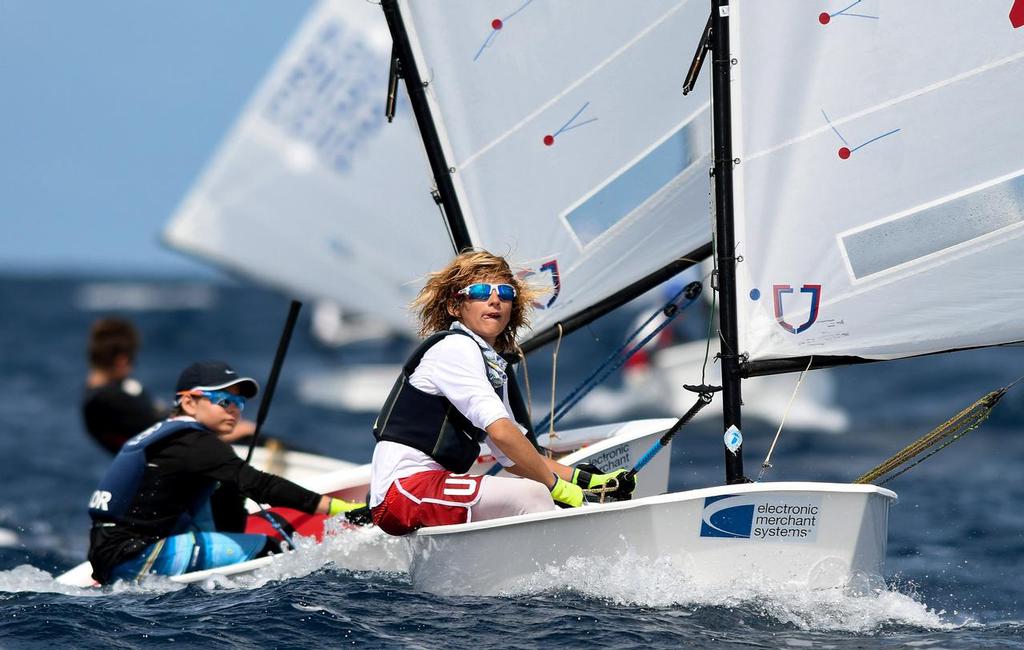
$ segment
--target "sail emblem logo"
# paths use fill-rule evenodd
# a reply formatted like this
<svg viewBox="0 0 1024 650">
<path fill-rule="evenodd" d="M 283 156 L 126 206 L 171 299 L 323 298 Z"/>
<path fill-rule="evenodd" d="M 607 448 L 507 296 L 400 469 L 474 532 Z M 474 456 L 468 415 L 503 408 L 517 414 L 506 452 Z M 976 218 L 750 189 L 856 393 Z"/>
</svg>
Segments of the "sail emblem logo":
<svg viewBox="0 0 1024 650">
<path fill-rule="evenodd" d="M 700 537 L 717 537 L 750 539 L 754 512 L 754 505 L 749 498 L 736 495 L 724 495 L 726 496 L 706 497 L 702 516 Z"/>
<path fill-rule="evenodd" d="M 537 309 L 547 309 L 551 307 L 558 297 L 561 289 L 560 275 L 556 258 L 546 262 L 539 267 L 539 271 L 527 270 L 517 274 L 520 279 L 531 278 L 531 285 L 543 291 L 539 301 L 531 301 L 532 306 Z"/>
<path fill-rule="evenodd" d="M 809 308 L 807 321 L 799 325 L 794 325 L 786 321 L 784 314 L 783 295 L 795 293 L 793 287 L 788 284 L 772 284 L 773 302 L 775 319 L 782 328 L 793 334 L 799 334 L 810 328 L 818 318 L 821 293 L 821 284 L 804 284 L 800 289 L 800 294 L 809 294 Z"/>
</svg>

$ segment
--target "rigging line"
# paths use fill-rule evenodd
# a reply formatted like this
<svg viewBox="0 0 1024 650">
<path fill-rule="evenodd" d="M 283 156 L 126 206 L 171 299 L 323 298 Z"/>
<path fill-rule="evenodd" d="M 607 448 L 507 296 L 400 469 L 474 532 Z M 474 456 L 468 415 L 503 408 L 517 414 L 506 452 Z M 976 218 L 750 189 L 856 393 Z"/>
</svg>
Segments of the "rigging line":
<svg viewBox="0 0 1024 650">
<path fill-rule="evenodd" d="M 692 305 L 698 299 L 699 294 L 693 297 L 689 295 L 696 282 L 691 282 L 684 287 L 667 302 L 634 330 L 618 348 L 614 351 L 588 376 L 564 398 L 558 405 L 553 407 L 546 417 L 552 421 L 557 422 L 590 391 L 605 380 L 613 372 L 657 335 L 685 309 Z M 627 350 L 635 338 L 660 314 L 666 319 L 652 332 L 632 348 Z M 543 420 L 535 426 L 535 430 L 542 430 L 550 425 L 549 420 Z M 687 302 L 675 304 L 685 295 Z"/>
<path fill-rule="evenodd" d="M 443 207 L 439 201 L 435 200 L 435 204 L 438 208 L 441 219 L 446 231 L 449 236 L 449 239 L 453 249 L 457 254 L 460 252 L 451 225 L 446 217 Z M 435 187 L 431 194 L 433 199 L 434 193 L 438 191 Z"/>
<path fill-rule="evenodd" d="M 526 391 L 527 413 L 530 422 L 533 423 L 532 410 L 532 396 L 528 370 L 528 365 L 526 356 L 516 340 L 513 345 L 522 362 L 525 389 Z"/>
<path fill-rule="evenodd" d="M 557 359 L 563 333 L 562 323 L 558 323 L 558 336 L 552 358 L 551 400 L 552 413 L 554 410 L 555 402 L 557 371 Z M 552 418 L 549 423 L 549 456 L 551 455 L 550 446 L 550 440 L 557 438 L 554 427 L 554 419 Z"/>
<path fill-rule="evenodd" d="M 712 298 L 711 311 L 709 315 L 708 329 L 706 337 L 706 345 L 704 359 L 701 376 L 701 385 L 706 385 L 706 373 L 710 351 L 710 343 L 713 330 L 715 310 L 717 305 L 717 291 L 712 288 Z"/>
<path fill-rule="evenodd" d="M 272 513 L 267 510 L 262 504 L 257 503 L 262 518 L 266 521 L 282 536 L 284 541 L 286 541 L 293 551 L 297 548 L 293 538 L 280 525 Z"/>
<path fill-rule="evenodd" d="M 978 427 L 988 418 L 992 410 L 1006 392 L 1005 387 L 986 394 L 952 417 L 908 445 L 885 461 L 856 479 L 855 484 L 869 483 L 892 472 L 932 446 L 945 441 L 940 447 L 925 457 L 929 457 L 952 442 Z M 908 467 L 896 474 L 885 479 L 887 481 L 904 472 Z M 918 465 L 924 458 L 910 465 Z"/>
<path fill-rule="evenodd" d="M 716 249 L 715 222 L 713 216 L 715 212 L 713 186 L 713 181 L 708 193 L 708 205 L 709 213 L 712 217 L 711 222 L 712 229 L 711 250 L 712 269 L 703 280 L 707 281 L 712 294 L 711 309 L 708 316 L 708 327 L 705 352 L 701 375 L 701 385 L 707 385 L 706 373 L 710 351 L 710 344 L 717 305 L 717 274 L 718 267 Z M 714 168 L 710 170 L 713 179 Z M 710 276 L 715 281 L 708 281 Z"/>
<path fill-rule="evenodd" d="M 1023 380 L 1024 380 L 1024 376 L 1021 376 L 1003 389 L 1004 392 L 1008 391 Z"/>
<path fill-rule="evenodd" d="M 778 428 L 764 461 L 763 462 L 756 482 L 760 482 L 766 473 L 772 466 L 770 460 L 778 441 L 786 419 L 793 404 L 805 375 L 809 370 L 813 361 L 813 354 L 809 359 L 806 368 L 801 372 L 799 376 L 788 404 L 783 414 Z"/>
<path fill-rule="evenodd" d="M 960 439 L 968 433 L 972 431 L 982 424 L 987 416 L 979 420 L 971 426 L 958 433 L 926 455 L 896 472 L 887 476 L 875 485 L 882 486 L 900 476 L 937 453 Z"/>
<path fill-rule="evenodd" d="M 621 349 L 600 365 L 596 371 L 560 403 L 554 416 L 554 422 L 561 420 L 568 412 L 574 406 L 587 394 L 594 388 L 605 380 L 613 372 L 620 368 L 628 359 L 645 346 L 652 340 L 677 317 L 681 310 L 691 305 L 695 299 L 691 299 L 687 304 L 679 306 L 672 315 L 665 315 L 666 320 L 634 346 L 627 351 L 613 365 L 609 365 Z"/>
</svg>

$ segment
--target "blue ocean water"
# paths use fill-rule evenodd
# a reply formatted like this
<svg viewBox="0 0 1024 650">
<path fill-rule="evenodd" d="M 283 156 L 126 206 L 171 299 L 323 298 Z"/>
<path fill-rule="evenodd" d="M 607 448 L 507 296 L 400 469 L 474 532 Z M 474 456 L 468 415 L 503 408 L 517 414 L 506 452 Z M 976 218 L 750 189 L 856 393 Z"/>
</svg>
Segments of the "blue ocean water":
<svg viewBox="0 0 1024 650">
<path fill-rule="evenodd" d="M 65 644 L 86 647 L 131 647 L 171 643 L 208 647 L 361 645 L 417 647 L 574 646 L 727 647 L 1024 647 L 1024 588 L 1017 572 L 1024 558 L 1024 481 L 1018 466 L 1024 454 L 1024 389 L 1012 391 L 982 428 L 890 484 L 901 498 L 891 512 L 886 587 L 866 595 L 778 590 L 723 575 L 723 589 L 694 589 L 653 558 L 633 558 L 611 567 L 581 560 L 569 569 L 545 574 L 520 593 L 491 598 L 436 597 L 413 589 L 406 574 L 360 569 L 358 540 L 333 552 L 334 562 L 313 553 L 290 571 L 253 580 L 184 587 L 162 582 L 104 592 L 59 587 L 51 577 L 81 562 L 87 547 L 85 501 L 109 460 L 82 432 L 77 403 L 85 371 L 84 344 L 91 320 L 112 311 L 133 318 L 146 338 L 137 373 L 152 392 L 167 393 L 182 365 L 199 358 L 223 357 L 244 372 L 266 377 L 289 303 L 281 295 L 233 284 L 166 280 L 97 280 L 0 276 L 0 378 L 0 604 L 0 646 L 37 647 Z M 769 478 L 848 481 L 987 392 L 1024 374 L 1024 348 L 1005 348 L 837 369 L 838 400 L 852 418 L 850 432 L 836 435 L 789 429 L 783 433 Z M 392 340 L 341 350 L 324 350 L 311 339 L 305 317 L 296 331 L 266 429 L 300 448 L 364 463 L 370 457 L 372 414 L 346 413 L 301 403 L 296 389 L 301 377 L 354 363 L 400 361 L 406 344 Z M 673 446 L 671 488 L 694 488 L 722 482 L 720 427 L 705 420 L 686 429 Z M 570 336 L 559 351 L 559 394 L 563 394 L 615 348 L 632 315 L 626 310 Z M 754 474 L 775 429 L 775 423 L 745 423 L 747 473 Z M 534 394 L 550 391 L 550 349 L 530 358 Z"/>
</svg>

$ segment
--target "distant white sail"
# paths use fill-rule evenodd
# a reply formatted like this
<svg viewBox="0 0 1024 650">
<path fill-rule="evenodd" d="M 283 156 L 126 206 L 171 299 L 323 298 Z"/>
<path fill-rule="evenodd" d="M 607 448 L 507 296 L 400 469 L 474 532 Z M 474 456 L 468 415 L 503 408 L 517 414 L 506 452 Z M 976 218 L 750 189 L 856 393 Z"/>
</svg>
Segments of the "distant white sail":
<svg viewBox="0 0 1024 650">
<path fill-rule="evenodd" d="M 537 332 L 594 304 L 710 241 L 708 75 L 703 75 L 703 86 L 684 98 L 680 89 L 709 12 L 706 2 L 652 0 L 567 2 L 554 0 L 498 1 L 417 0 L 399 3 L 418 68 L 427 85 L 427 95 L 471 239 L 477 245 L 530 265 L 534 282 L 552 288 L 532 318 Z"/>
<path fill-rule="evenodd" d="M 1024 340 L 1024 27 L 1008 13 L 1011 2 L 901 1 L 760 2 L 735 0 L 731 4 L 732 85 L 735 194 L 740 349 L 753 360 L 812 355 L 853 355 L 869 358 L 890 358 Z"/>
<path fill-rule="evenodd" d="M 425 273 L 442 265 L 454 253 L 442 219 L 428 192 L 431 186 L 420 139 L 408 107 L 400 107 L 394 123 L 387 125 L 383 115 L 391 42 L 380 6 L 364 2 L 323 1 L 315 7 L 257 91 L 224 143 L 169 223 L 164 234 L 169 245 L 303 298 L 330 298 L 345 309 L 371 315 L 400 330 L 411 331 L 407 308 Z"/>
</svg>

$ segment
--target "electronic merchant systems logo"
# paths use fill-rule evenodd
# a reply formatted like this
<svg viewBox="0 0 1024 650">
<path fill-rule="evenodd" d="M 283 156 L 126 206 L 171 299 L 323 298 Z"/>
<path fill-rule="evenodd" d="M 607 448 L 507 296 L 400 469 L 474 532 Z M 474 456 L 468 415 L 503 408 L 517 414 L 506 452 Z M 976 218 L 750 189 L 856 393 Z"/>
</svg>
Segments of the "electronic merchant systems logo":
<svg viewBox="0 0 1024 650">
<path fill-rule="evenodd" d="M 705 498 L 701 524 L 700 537 L 710 537 L 809 542 L 815 540 L 821 508 L 821 496 L 766 497 L 751 495 L 726 495 Z"/>
</svg>

